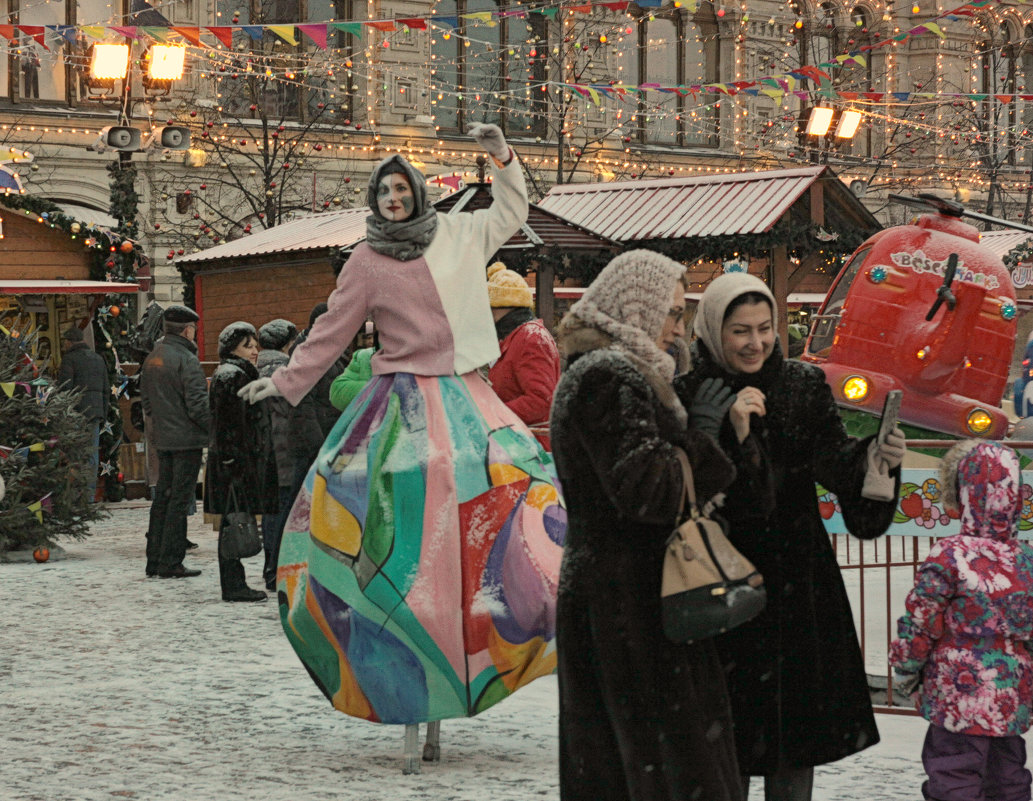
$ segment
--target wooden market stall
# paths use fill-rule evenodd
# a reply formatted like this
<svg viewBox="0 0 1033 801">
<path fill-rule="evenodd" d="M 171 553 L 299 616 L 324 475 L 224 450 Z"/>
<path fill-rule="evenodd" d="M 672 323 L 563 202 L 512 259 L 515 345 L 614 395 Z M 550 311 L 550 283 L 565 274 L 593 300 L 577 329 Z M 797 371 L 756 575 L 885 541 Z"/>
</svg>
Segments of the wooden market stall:
<svg viewBox="0 0 1033 801">
<path fill-rule="evenodd" d="M 542 208 L 621 244 L 622 248 L 640 247 L 658 250 L 694 265 L 690 269 L 691 290 L 703 290 L 710 279 L 724 270 L 748 270 L 767 281 L 782 309 L 787 309 L 790 293 L 825 294 L 838 270 L 838 260 L 831 270 L 819 251 L 849 252 L 881 227 L 880 223 L 826 165 L 794 169 L 605 183 L 559 185 L 552 187 L 540 203 Z M 779 325 L 783 343 L 788 341 L 788 317 L 783 315 Z M 804 255 L 793 258 L 794 250 Z"/>
</svg>

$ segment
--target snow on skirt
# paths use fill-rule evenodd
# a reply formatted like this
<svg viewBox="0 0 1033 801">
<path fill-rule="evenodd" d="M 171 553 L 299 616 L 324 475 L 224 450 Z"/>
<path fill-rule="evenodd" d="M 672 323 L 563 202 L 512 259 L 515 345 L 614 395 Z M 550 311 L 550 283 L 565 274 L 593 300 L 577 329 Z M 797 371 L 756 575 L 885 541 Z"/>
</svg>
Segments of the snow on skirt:
<svg viewBox="0 0 1033 801">
<path fill-rule="evenodd" d="M 324 444 L 291 511 L 282 538 L 277 576 L 281 621 L 290 642 L 317 685 L 337 709 L 353 716 L 381 723 L 407 724 L 476 715 L 556 667 L 554 608 L 567 515 L 556 486 L 552 460 L 521 421 L 499 399 L 479 375 L 428 377 L 398 373 L 375 376 L 340 418 Z"/>
</svg>

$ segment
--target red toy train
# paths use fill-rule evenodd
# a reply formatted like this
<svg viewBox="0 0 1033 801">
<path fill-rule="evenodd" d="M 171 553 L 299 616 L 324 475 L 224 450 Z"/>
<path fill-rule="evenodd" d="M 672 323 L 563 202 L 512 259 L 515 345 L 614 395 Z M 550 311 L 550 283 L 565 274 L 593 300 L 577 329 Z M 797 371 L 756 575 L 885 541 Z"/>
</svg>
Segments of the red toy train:
<svg viewBox="0 0 1033 801">
<path fill-rule="evenodd" d="M 916 199 L 891 195 L 892 199 L 929 210 L 911 224 L 890 228 L 873 235 L 855 251 L 836 278 L 812 327 L 802 359 L 822 368 L 838 404 L 849 414 L 850 410 L 878 416 L 889 389 L 904 390 L 900 421 L 928 431 L 957 436 L 1004 438 L 1009 424 L 1000 404 L 1007 382 L 1016 334 L 1017 301 L 1010 276 L 1000 259 L 979 244 L 980 232 L 959 218 L 967 216 L 1033 232 L 1030 228 L 965 210 L 960 205 L 926 194 Z"/>
</svg>

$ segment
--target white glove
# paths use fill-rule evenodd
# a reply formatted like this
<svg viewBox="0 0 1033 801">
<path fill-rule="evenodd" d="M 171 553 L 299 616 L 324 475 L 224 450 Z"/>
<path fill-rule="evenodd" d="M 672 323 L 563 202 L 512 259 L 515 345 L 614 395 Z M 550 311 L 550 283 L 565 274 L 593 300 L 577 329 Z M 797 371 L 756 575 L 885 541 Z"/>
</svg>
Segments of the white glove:
<svg viewBox="0 0 1033 801">
<path fill-rule="evenodd" d="M 895 427 L 887 436 L 883 444 L 878 447 L 878 456 L 885 461 L 888 469 L 892 470 L 900 465 L 906 452 L 906 439 L 904 433 L 899 427 Z"/>
<path fill-rule="evenodd" d="M 240 389 L 237 394 L 252 404 L 269 397 L 282 397 L 282 394 L 273 382 L 271 377 L 263 377 L 249 383 Z"/>
<path fill-rule="evenodd" d="M 468 132 L 486 152 L 499 162 L 505 163 L 511 159 L 511 151 L 509 146 L 506 142 L 501 128 L 493 124 L 476 124 L 470 128 Z"/>
<path fill-rule="evenodd" d="M 895 428 L 887 437 L 886 441 L 881 447 L 874 438 L 869 445 L 867 455 L 867 468 L 861 492 L 863 498 L 879 501 L 895 501 L 895 479 L 889 475 L 891 469 L 901 463 L 905 449 L 903 432 Z"/>
</svg>

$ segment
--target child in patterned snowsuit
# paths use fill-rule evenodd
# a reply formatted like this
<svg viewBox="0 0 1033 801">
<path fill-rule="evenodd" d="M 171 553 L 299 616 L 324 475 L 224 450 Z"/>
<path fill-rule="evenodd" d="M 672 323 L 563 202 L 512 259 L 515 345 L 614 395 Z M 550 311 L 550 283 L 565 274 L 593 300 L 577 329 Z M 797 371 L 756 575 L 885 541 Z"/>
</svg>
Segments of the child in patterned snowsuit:
<svg viewBox="0 0 1033 801">
<path fill-rule="evenodd" d="M 970 440 L 956 444 L 942 460 L 940 475 L 944 504 L 960 512 L 961 533 L 938 541 L 918 571 L 914 587 L 906 599 L 906 612 L 898 622 L 898 638 L 892 642 L 889 659 L 904 690 L 915 693 L 916 708 L 930 722 L 921 757 L 928 777 L 922 788 L 924 798 L 933 801 L 1031 801 L 1031 772 L 1025 768 L 1026 749 L 1021 735 L 1029 729 L 1033 689 L 1033 661 L 1029 652 L 1033 623 L 1033 548 L 1015 538 L 1022 504 L 1019 462 L 1016 452 L 995 443 Z"/>
</svg>

